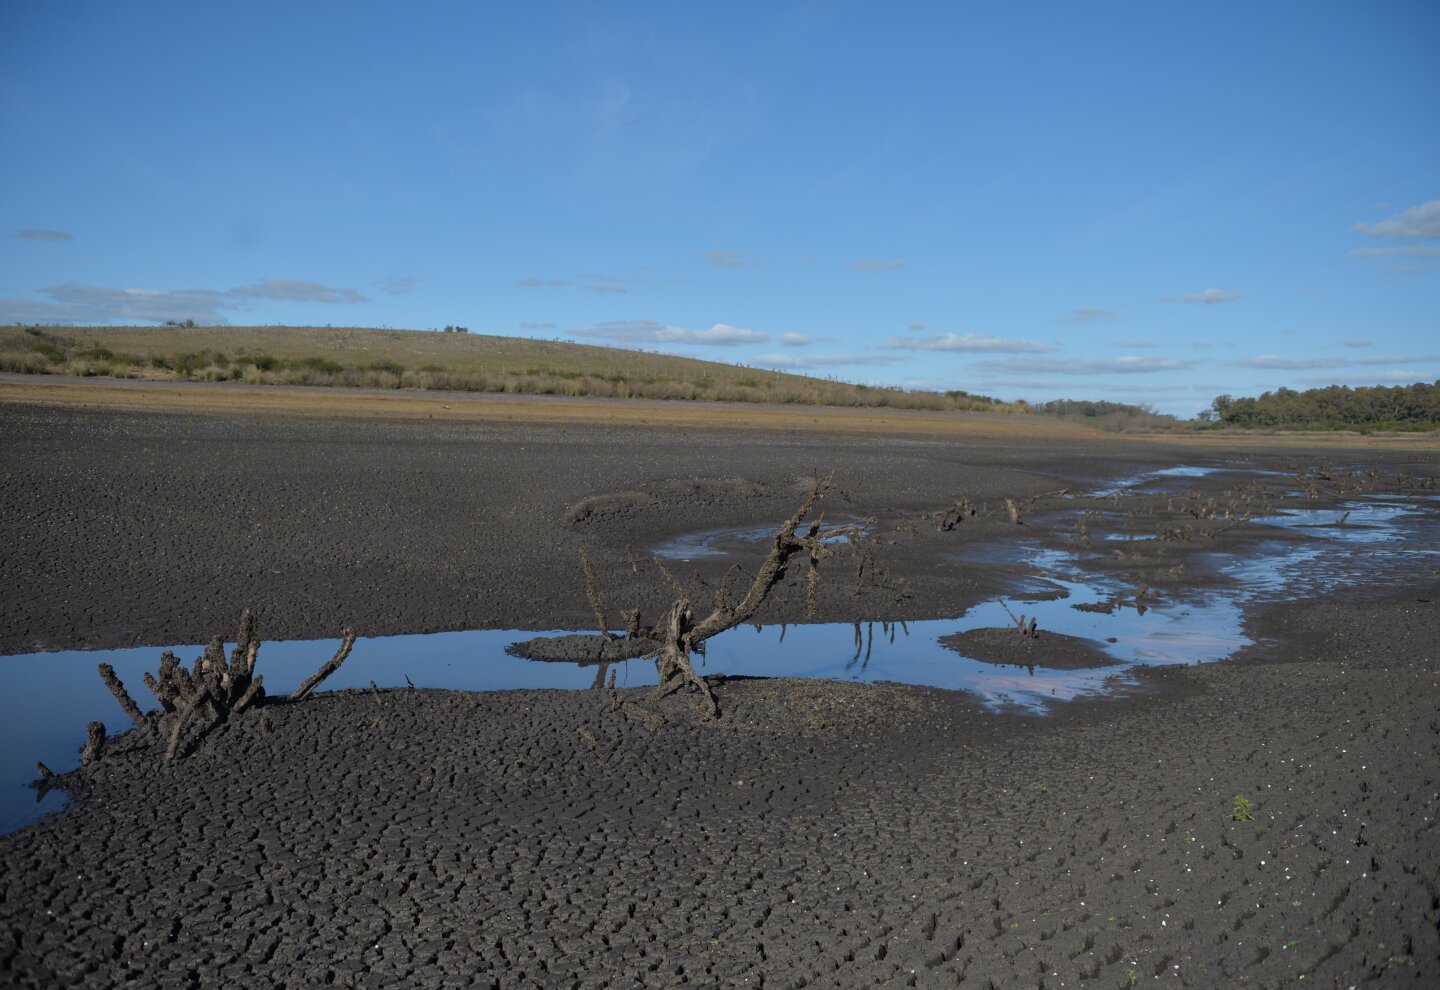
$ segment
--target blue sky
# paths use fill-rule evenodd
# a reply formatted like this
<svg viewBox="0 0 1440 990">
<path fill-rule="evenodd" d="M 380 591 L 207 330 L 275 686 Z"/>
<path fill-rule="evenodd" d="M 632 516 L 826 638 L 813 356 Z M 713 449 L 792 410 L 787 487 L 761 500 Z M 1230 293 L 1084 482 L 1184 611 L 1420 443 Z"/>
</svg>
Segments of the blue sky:
<svg viewBox="0 0 1440 990">
<path fill-rule="evenodd" d="M 607 343 L 907 387 L 958 388 L 1010 398 L 1112 398 L 1191 416 L 1221 392 L 1437 380 L 1440 369 L 1440 5 L 1435 3 L 742 4 L 219 3 L 10 3 L 0 7 L 0 322 L 140 323 L 189 318 L 202 322 L 431 327 L 458 322 L 477 332 Z"/>
</svg>

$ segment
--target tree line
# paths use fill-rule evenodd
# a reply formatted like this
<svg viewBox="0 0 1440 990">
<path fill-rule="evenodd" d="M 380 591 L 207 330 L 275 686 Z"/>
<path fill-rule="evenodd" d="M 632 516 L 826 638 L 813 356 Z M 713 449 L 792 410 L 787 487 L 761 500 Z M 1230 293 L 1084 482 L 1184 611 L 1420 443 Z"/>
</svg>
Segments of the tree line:
<svg viewBox="0 0 1440 990">
<path fill-rule="evenodd" d="M 1254 397 L 1218 396 L 1199 418 L 1214 427 L 1340 429 L 1430 429 L 1440 426 L 1440 380 L 1432 384 L 1418 383 L 1409 385 L 1352 387 L 1336 385 L 1299 391 L 1283 388 Z"/>
</svg>

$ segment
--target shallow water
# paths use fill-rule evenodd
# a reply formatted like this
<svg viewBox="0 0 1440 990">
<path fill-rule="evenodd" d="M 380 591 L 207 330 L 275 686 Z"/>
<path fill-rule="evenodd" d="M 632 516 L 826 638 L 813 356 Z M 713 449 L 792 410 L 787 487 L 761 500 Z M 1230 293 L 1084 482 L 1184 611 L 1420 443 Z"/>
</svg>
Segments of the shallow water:
<svg viewBox="0 0 1440 990">
<path fill-rule="evenodd" d="M 1084 638 L 1115 661 L 1105 668 L 1049 670 L 983 663 L 939 645 L 940 638 L 969 630 L 1013 625 L 999 600 L 983 602 L 955 618 L 920 622 L 739 627 L 711 640 L 698 668 L 733 675 L 814 677 L 866 682 L 887 681 L 968 691 L 989 708 L 1044 712 L 1057 702 L 1124 689 L 1141 665 L 1209 662 L 1227 657 L 1250 643 L 1244 632 L 1245 609 L 1256 603 L 1391 581 L 1440 567 L 1433 498 L 1384 498 L 1356 500 L 1335 509 L 1286 508 L 1255 522 L 1290 530 L 1293 538 L 1261 541 L 1241 553 L 1201 553 L 1199 563 L 1223 579 L 1220 587 L 1134 607 L 1133 588 L 1087 567 L 1101 549 L 1050 550 L 1019 540 L 967 547 L 954 558 L 1001 565 L 1008 571 L 1009 610 L 1037 620 L 1040 631 Z M 0 830 L 12 829 L 64 806 L 64 794 L 54 791 L 39 804 L 29 787 L 37 758 L 59 773 L 75 767 L 88 720 L 100 719 L 115 733 L 130 725 L 96 674 L 97 662 L 110 662 L 142 708 L 153 705 L 141 674 L 156 667 L 161 647 L 92 652 L 73 651 L 0 657 Z M 328 689 L 413 686 L 469 690 L 532 688 L 583 689 L 596 683 L 595 666 L 526 660 L 508 655 L 505 647 L 538 634 L 528 630 L 485 630 L 360 639 L 347 663 L 324 686 Z M 258 663 L 271 695 L 285 695 L 335 651 L 338 640 L 265 642 Z M 615 664 L 621 686 L 654 685 L 654 664 L 638 660 Z M 187 664 L 204 650 L 199 643 L 171 647 Z M 1110 614 L 1075 608 L 1109 602 Z M 704 549 L 708 534 L 696 534 L 688 547 Z"/>
<path fill-rule="evenodd" d="M 777 526 L 773 523 L 746 527 L 725 527 L 683 534 L 651 548 L 649 554 L 667 560 L 688 561 L 740 553 L 754 553 L 756 546 L 772 540 Z M 827 527 L 857 524 L 864 520 L 845 518 L 837 520 L 826 520 Z M 828 543 L 844 543 L 844 536 L 823 540 Z"/>
</svg>

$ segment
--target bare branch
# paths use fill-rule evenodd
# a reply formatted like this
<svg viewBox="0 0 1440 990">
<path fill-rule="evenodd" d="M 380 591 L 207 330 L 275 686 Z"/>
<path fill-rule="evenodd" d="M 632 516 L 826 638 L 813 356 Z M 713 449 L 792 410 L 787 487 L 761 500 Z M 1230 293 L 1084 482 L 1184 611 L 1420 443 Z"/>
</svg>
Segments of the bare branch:
<svg viewBox="0 0 1440 990">
<path fill-rule="evenodd" d="M 319 668 L 291 694 L 289 700 L 293 702 L 303 700 L 311 694 L 318 685 L 335 672 L 344 662 L 350 653 L 356 639 L 356 632 L 352 629 L 346 629 L 343 633 L 342 643 L 333 657 Z"/>
<path fill-rule="evenodd" d="M 143 727 L 147 724 L 144 716 L 116 674 L 113 667 L 107 663 L 99 663 L 98 668 L 102 680 L 120 704 L 125 713 L 130 717 L 137 727 Z"/>
<path fill-rule="evenodd" d="M 585 580 L 586 596 L 596 620 L 599 634 L 605 640 L 611 639 L 603 595 L 599 592 L 587 549 L 582 546 L 580 553 Z"/>
</svg>

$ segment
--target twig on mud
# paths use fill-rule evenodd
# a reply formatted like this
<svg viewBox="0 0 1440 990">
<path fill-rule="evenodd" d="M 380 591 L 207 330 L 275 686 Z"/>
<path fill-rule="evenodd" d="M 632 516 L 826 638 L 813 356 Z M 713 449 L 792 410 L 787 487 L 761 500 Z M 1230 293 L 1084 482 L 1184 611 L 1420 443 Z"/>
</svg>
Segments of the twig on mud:
<svg viewBox="0 0 1440 990">
<path fill-rule="evenodd" d="M 585 580 L 586 596 L 596 619 L 598 631 L 602 639 L 609 641 L 612 637 L 606 615 L 604 598 L 598 589 L 587 549 L 582 546 L 580 553 Z"/>
<path fill-rule="evenodd" d="M 1005 497 L 1004 502 L 1010 519 L 1012 524 L 1018 525 L 1022 524 L 1021 512 L 1015 501 L 1009 497 Z"/>
<path fill-rule="evenodd" d="M 1022 637 L 1031 638 L 1038 638 L 1038 620 L 1032 617 L 1027 625 L 1024 613 L 1017 618 L 1002 598 L 998 598 L 998 602 L 1015 625 L 1017 631 Z"/>
</svg>

